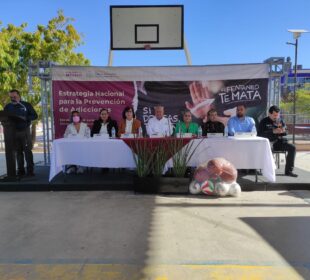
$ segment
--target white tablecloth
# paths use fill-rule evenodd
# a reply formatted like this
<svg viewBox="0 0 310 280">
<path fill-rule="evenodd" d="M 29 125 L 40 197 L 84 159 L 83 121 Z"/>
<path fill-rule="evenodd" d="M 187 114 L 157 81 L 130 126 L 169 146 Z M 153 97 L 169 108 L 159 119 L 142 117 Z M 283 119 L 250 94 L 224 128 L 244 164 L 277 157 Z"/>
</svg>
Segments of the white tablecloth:
<svg viewBox="0 0 310 280">
<path fill-rule="evenodd" d="M 131 150 L 121 139 L 107 139 L 91 138 L 85 139 L 61 138 L 53 141 L 51 157 L 51 162 L 49 179 L 50 181 L 61 171 L 63 166 L 68 164 L 79 165 L 89 167 L 128 168 L 134 168 L 135 164 Z"/>
<path fill-rule="evenodd" d="M 49 180 L 51 181 L 62 169 L 64 165 L 72 164 L 91 167 L 129 168 L 134 168 L 135 166 L 132 153 L 129 147 L 120 139 L 98 139 L 94 138 L 84 139 L 78 139 L 66 138 L 54 140 L 52 149 L 50 173 Z M 261 169 L 263 176 L 271 182 L 275 182 L 275 165 L 268 139 L 258 137 L 250 138 L 238 139 L 231 137 L 226 138 L 205 138 L 201 143 L 201 139 L 193 139 L 192 149 L 200 143 L 193 156 L 190 162 L 190 166 L 196 166 L 209 160 L 216 157 L 223 157 L 232 163 L 238 169 Z"/>
<path fill-rule="evenodd" d="M 196 166 L 216 157 L 222 157 L 229 161 L 238 169 L 261 169 L 263 176 L 271 182 L 275 182 L 276 178 L 275 173 L 275 168 L 276 168 L 273 156 L 271 151 L 269 139 L 258 137 L 242 138 L 224 137 L 222 138 L 207 138 L 200 143 L 202 139 L 195 139 L 192 148 L 193 148 L 199 143 L 195 153 L 190 162 L 190 166 Z"/>
</svg>

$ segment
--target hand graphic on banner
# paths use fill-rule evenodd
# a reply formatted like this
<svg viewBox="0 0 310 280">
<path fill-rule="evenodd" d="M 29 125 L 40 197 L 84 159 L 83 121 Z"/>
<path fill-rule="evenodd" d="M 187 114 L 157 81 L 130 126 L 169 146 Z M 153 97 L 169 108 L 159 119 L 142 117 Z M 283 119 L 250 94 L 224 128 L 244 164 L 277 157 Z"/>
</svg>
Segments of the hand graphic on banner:
<svg viewBox="0 0 310 280">
<path fill-rule="evenodd" d="M 215 101 L 214 95 L 217 94 L 223 85 L 223 81 L 215 81 L 199 82 L 195 81 L 189 85 L 190 93 L 192 99 L 192 103 L 186 101 L 185 104 L 186 108 L 191 111 L 194 116 L 201 119 L 205 122 L 207 121 L 207 112 L 215 106 L 211 104 Z"/>
<path fill-rule="evenodd" d="M 208 87 L 203 87 L 201 82 L 194 82 L 189 85 L 190 93 L 192 100 L 193 104 L 192 104 L 187 101 L 185 103 L 187 109 L 191 111 L 191 113 L 197 118 L 199 118 L 204 119 L 206 115 L 207 117 L 207 113 L 211 108 L 211 104 L 212 104 L 214 100 L 215 99 L 211 97 L 214 95 L 210 92 Z"/>
</svg>

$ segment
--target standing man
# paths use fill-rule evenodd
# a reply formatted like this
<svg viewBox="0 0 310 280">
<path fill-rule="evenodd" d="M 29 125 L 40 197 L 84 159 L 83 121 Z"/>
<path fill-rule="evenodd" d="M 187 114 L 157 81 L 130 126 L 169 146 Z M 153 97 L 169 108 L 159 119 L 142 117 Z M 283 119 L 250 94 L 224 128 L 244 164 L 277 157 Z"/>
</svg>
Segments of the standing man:
<svg viewBox="0 0 310 280">
<path fill-rule="evenodd" d="M 34 166 L 32 150 L 32 142 L 30 129 L 31 121 L 32 121 L 38 118 L 38 116 L 31 104 L 27 102 L 21 100 L 20 91 L 14 89 L 9 92 L 11 102 L 4 107 L 4 111 L 6 111 L 16 115 L 21 118 L 15 120 L 15 130 L 16 128 L 15 137 L 15 144 L 17 161 L 18 169 L 17 175 L 22 176 L 26 174 L 24 164 L 24 156 L 27 164 L 27 176 L 34 176 Z"/>
<path fill-rule="evenodd" d="M 268 138 L 273 146 L 273 151 L 287 151 L 287 156 L 286 160 L 285 173 L 288 176 L 295 177 L 299 176 L 297 174 L 293 173 L 295 157 L 296 155 L 296 149 L 294 145 L 288 143 L 286 138 L 282 137 L 287 135 L 287 131 L 286 126 L 284 122 L 280 117 L 280 108 L 274 105 L 269 108 L 269 116 L 261 120 L 258 130 L 258 136 L 265 137 L 263 138 Z"/>
<path fill-rule="evenodd" d="M 165 117 L 164 116 L 164 108 L 162 105 L 158 105 L 154 107 L 155 112 L 155 116 L 150 119 L 149 120 L 147 126 L 147 133 L 151 138 L 153 134 L 154 135 L 169 136 L 173 133 L 173 128 L 169 119 Z"/>
<path fill-rule="evenodd" d="M 228 135 L 230 136 L 234 136 L 235 132 L 256 132 L 256 128 L 254 119 L 251 117 L 246 116 L 246 109 L 245 105 L 241 104 L 243 105 L 238 105 L 236 109 L 236 116 L 230 118 L 227 125 L 228 127 Z"/>
</svg>

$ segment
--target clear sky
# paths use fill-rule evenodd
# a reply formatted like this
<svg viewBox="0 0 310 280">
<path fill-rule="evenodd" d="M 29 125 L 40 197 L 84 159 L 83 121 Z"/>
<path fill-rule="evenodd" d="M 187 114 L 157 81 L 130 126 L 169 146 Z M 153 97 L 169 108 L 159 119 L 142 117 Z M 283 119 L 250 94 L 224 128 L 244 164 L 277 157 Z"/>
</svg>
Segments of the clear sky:
<svg viewBox="0 0 310 280">
<path fill-rule="evenodd" d="M 184 5 L 185 19 L 184 23 L 185 33 L 193 65 L 228 64 L 243 63 L 259 63 L 270 57 L 285 57 L 290 56 L 294 61 L 294 46 L 286 45 L 286 41 L 293 41 L 292 35 L 286 31 L 290 28 L 306 29 L 310 31 L 310 0 L 178 0 L 154 1 L 142 0 L 58 0 L 0 0 L 0 20 L 5 27 L 9 22 L 18 25 L 24 22 L 28 23 L 28 31 L 34 30 L 37 24 L 47 24 L 48 20 L 57 15 L 57 10 L 62 9 L 66 16 L 75 18 L 74 27 L 84 35 L 84 45 L 77 49 L 91 60 L 92 65 L 105 67 L 108 63 L 108 55 L 110 42 L 109 5 L 146 5 L 179 4 Z M 114 51 L 114 66 L 167 65 L 186 65 L 185 51 L 176 50 L 172 51 Z M 304 68 L 310 68 L 310 33 L 306 33 L 299 39 L 298 64 L 302 64 Z"/>
</svg>

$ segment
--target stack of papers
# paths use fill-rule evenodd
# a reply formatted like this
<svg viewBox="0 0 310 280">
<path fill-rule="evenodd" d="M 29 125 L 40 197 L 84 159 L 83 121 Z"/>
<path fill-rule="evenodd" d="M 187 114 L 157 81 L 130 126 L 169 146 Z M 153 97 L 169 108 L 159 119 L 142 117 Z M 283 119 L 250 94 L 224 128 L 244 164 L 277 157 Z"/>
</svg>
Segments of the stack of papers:
<svg viewBox="0 0 310 280">
<path fill-rule="evenodd" d="M 257 133 L 255 132 L 235 132 L 234 137 L 239 138 L 245 138 L 256 137 Z"/>
</svg>

